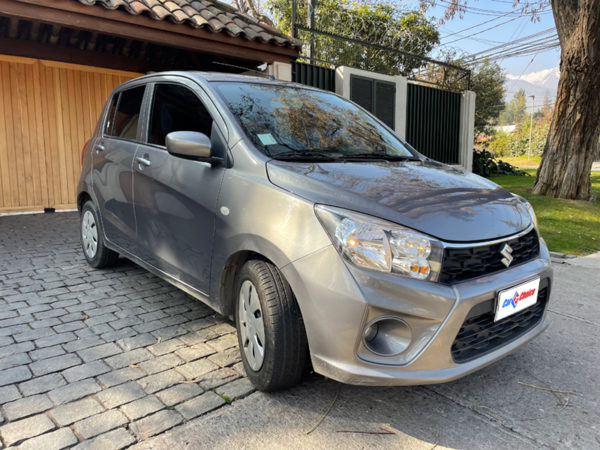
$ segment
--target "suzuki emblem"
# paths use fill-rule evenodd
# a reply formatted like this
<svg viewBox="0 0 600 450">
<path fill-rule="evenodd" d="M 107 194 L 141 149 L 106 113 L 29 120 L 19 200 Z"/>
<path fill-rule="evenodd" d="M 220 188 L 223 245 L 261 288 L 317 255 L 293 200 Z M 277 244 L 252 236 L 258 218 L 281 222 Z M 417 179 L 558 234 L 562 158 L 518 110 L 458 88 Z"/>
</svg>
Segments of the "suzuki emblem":
<svg viewBox="0 0 600 450">
<path fill-rule="evenodd" d="M 513 250 L 508 244 L 507 242 L 504 246 L 500 252 L 503 257 L 505 257 L 500 261 L 507 267 L 509 267 L 513 260 L 514 259 L 512 255 Z"/>
</svg>

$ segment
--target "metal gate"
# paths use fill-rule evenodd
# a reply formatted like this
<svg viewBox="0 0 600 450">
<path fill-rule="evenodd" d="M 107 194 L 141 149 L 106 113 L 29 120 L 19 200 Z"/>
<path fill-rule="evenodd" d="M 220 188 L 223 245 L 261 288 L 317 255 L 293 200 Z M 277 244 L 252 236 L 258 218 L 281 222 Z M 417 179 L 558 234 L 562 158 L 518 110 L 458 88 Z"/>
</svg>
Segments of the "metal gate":
<svg viewBox="0 0 600 450">
<path fill-rule="evenodd" d="M 412 83 L 408 83 L 407 95 L 406 140 L 416 149 L 423 154 L 433 159 L 444 163 L 453 164 L 459 164 L 459 139 L 461 94 L 459 93 L 425 86 Z"/>
<path fill-rule="evenodd" d="M 335 70 L 330 68 L 314 65 L 302 63 L 295 61 L 291 63 L 292 67 L 292 81 L 325 90 L 335 92 Z"/>
</svg>

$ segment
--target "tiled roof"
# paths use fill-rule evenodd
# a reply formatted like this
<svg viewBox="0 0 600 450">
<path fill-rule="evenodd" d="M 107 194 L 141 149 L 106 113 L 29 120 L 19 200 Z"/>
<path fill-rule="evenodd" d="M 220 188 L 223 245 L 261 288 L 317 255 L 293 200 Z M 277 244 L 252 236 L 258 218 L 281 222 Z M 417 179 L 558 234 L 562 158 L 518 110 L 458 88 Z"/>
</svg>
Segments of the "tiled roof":
<svg viewBox="0 0 600 450">
<path fill-rule="evenodd" d="M 223 32 L 235 37 L 242 37 L 252 41 L 277 44 L 281 46 L 301 48 L 300 42 L 267 25 L 258 22 L 258 20 L 242 13 L 234 7 L 215 0 L 74 0 L 88 6 L 99 5 L 112 10 L 120 8 L 134 15 L 146 15 L 158 21 L 169 20 L 175 23 L 211 31 L 216 33 Z"/>
</svg>

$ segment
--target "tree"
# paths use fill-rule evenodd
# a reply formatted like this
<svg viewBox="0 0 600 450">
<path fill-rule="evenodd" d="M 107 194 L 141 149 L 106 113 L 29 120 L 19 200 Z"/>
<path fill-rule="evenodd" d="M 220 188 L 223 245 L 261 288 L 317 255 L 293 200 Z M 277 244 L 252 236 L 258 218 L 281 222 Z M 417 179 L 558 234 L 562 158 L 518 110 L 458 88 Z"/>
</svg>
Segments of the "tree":
<svg viewBox="0 0 600 450">
<path fill-rule="evenodd" d="M 486 60 L 474 67 L 467 66 L 463 56 L 459 56 L 453 51 L 447 51 L 443 57 L 443 61 L 456 66 L 471 70 L 470 79 L 470 90 L 476 93 L 475 117 L 474 124 L 475 136 L 490 132 L 489 127 L 497 124 L 499 115 L 504 108 L 504 83 L 505 79 L 501 68 L 497 63 Z M 424 73 L 420 78 L 437 84 L 444 88 L 453 89 L 461 85 L 466 88 L 465 74 L 455 70 L 449 70 L 444 66 L 437 64 L 428 64 Z"/>
<path fill-rule="evenodd" d="M 524 90 L 521 89 L 515 93 L 512 100 L 507 104 L 504 110 L 501 115 L 501 123 L 504 125 L 516 125 L 521 124 L 526 114 L 526 95 Z"/>
<path fill-rule="evenodd" d="M 600 136 L 600 76 L 600 0 L 551 0 L 551 5 L 561 49 L 560 74 L 556 103 L 540 166 L 532 193 L 554 197 L 573 199 L 588 199 L 591 194 L 591 169 Z M 515 7 L 520 7 L 524 13 L 530 12 L 534 18 L 545 1 L 515 0 Z M 468 0 L 447 0 L 450 4 L 446 10 L 446 19 L 451 18 L 465 6 Z M 422 0 L 422 6 L 426 8 L 436 3 L 436 0 Z"/>
<path fill-rule="evenodd" d="M 315 24 L 318 29 L 328 33 L 362 41 L 366 41 L 421 56 L 427 55 L 439 41 L 439 34 L 435 25 L 419 11 L 402 12 L 395 3 L 343 0 L 319 0 L 315 13 Z M 392 51 L 369 47 L 330 36 L 319 35 L 311 36 L 302 31 L 300 36 L 307 44 L 312 40 L 314 48 L 314 58 L 336 65 L 345 65 L 382 73 L 407 75 L 413 70 L 423 65 L 422 59 L 400 54 Z M 287 0 L 268 0 L 266 4 L 273 17 L 277 27 L 287 33 L 291 33 L 291 2 Z M 306 23 L 308 14 L 308 1 L 297 1 L 297 20 Z M 305 52 L 309 45 L 305 45 Z"/>
<path fill-rule="evenodd" d="M 497 124 L 500 112 L 504 107 L 504 75 L 501 68 L 497 63 L 484 60 L 484 62 L 473 69 L 471 76 L 471 90 L 476 93 L 475 112 L 474 125 L 475 131 L 475 135 L 488 132 L 489 127 Z"/>
</svg>

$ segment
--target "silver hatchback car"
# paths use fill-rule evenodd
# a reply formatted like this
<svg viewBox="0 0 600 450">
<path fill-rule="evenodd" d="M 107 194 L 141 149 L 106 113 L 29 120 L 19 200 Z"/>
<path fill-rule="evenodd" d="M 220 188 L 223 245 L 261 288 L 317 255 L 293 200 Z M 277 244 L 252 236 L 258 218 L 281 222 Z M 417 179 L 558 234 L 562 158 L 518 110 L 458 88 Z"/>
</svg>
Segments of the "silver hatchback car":
<svg viewBox="0 0 600 450">
<path fill-rule="evenodd" d="M 83 154 L 78 193 L 83 253 L 92 267 L 110 266 L 121 254 L 236 321 L 240 350 L 247 375 L 259 390 L 274 390 L 296 385 L 310 362 L 316 372 L 344 383 L 382 385 L 439 383 L 452 380 L 492 363 L 544 331 L 553 273 L 547 247 L 539 235 L 532 207 L 523 199 L 480 177 L 425 158 L 369 113 L 340 96 L 304 86 L 245 76 L 187 72 L 151 74 L 125 83 L 114 91 Z"/>
</svg>

